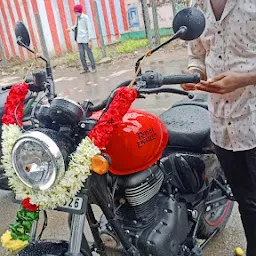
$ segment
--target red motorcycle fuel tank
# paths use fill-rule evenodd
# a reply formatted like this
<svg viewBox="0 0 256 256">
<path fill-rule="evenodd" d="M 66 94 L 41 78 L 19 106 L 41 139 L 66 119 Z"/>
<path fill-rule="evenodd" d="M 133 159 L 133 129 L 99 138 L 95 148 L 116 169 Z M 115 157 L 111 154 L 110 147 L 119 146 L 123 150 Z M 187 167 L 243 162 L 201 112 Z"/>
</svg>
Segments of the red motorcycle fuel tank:
<svg viewBox="0 0 256 256">
<path fill-rule="evenodd" d="M 155 116 L 144 111 L 138 110 L 130 109 L 123 119 L 123 121 L 115 131 L 110 142 L 107 146 L 105 151 L 111 158 L 111 162 L 110 171 L 116 175 L 127 175 L 145 170 L 159 160 L 168 142 L 168 132 L 163 122 Z M 97 118 L 98 114 L 96 112 L 91 118 Z"/>
</svg>

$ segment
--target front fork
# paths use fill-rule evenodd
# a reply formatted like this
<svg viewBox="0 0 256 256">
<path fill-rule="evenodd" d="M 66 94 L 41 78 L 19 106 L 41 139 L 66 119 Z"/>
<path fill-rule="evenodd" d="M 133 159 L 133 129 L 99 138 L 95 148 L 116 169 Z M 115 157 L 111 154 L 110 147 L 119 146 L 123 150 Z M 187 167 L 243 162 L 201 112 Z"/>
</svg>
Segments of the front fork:
<svg viewBox="0 0 256 256">
<path fill-rule="evenodd" d="M 71 219 L 69 220 L 71 221 L 70 226 L 70 231 L 71 229 L 70 236 L 68 252 L 65 253 L 65 256 L 82 256 L 84 255 L 88 256 L 92 256 L 89 246 L 85 247 L 86 251 L 84 254 L 81 253 L 81 249 L 82 237 L 84 233 L 85 213 L 81 214 L 73 214 Z M 38 223 L 38 221 L 34 221 L 34 222 L 31 229 L 30 236 L 30 243 L 36 242 L 36 238 Z"/>
<path fill-rule="evenodd" d="M 85 218 L 85 213 L 80 215 L 76 214 L 72 215 L 71 226 L 71 231 L 70 238 L 69 249 L 67 253 L 66 252 L 66 256 L 82 256 L 81 251 L 82 235 L 83 237 Z M 88 250 L 88 255 L 93 255 L 89 252 Z"/>
<path fill-rule="evenodd" d="M 81 246 L 82 238 L 84 230 L 85 216 L 85 214 L 80 214 L 82 215 L 77 214 L 73 214 L 72 216 L 71 227 L 71 231 L 69 243 L 69 247 L 68 252 L 64 255 L 67 256 L 84 256 L 81 252 Z M 32 243 L 36 241 L 36 235 L 37 231 L 38 221 L 35 221 L 32 226 L 31 232 L 30 235 L 30 243 Z M 90 251 L 91 250 L 87 250 L 85 255 L 87 256 L 91 256 L 92 255 Z"/>
</svg>

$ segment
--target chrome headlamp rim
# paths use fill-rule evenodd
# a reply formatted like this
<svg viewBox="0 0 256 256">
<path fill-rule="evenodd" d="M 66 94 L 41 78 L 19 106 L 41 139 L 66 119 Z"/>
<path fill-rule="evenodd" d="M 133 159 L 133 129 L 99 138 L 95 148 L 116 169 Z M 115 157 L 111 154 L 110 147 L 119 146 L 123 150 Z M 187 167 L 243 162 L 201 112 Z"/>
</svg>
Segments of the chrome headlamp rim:
<svg viewBox="0 0 256 256">
<path fill-rule="evenodd" d="M 39 131 L 28 131 L 23 134 L 15 143 L 12 149 L 11 157 L 12 161 L 12 165 L 17 176 L 19 177 L 20 181 L 30 188 L 34 189 L 45 190 L 46 190 L 53 186 L 57 179 L 64 174 L 65 170 L 65 162 L 61 151 L 57 144 L 56 144 L 54 140 L 44 133 Z M 47 183 L 39 186 L 38 185 L 34 185 L 28 182 L 24 179 L 22 178 L 17 169 L 15 154 L 17 150 L 25 141 L 30 141 L 38 144 L 39 145 L 46 151 L 50 158 L 53 164 L 54 170 L 53 169 L 53 174 L 50 179 Z"/>
</svg>

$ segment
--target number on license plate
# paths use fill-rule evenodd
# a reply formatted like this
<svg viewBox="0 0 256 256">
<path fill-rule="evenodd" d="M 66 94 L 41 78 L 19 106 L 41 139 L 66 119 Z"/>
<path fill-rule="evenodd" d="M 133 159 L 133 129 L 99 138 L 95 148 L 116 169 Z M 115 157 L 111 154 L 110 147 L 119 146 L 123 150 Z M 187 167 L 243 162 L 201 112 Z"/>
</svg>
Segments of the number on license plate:
<svg viewBox="0 0 256 256">
<path fill-rule="evenodd" d="M 73 198 L 69 201 L 70 202 L 66 204 L 65 208 L 73 209 L 77 210 L 81 210 L 82 208 L 83 202 L 83 198 L 79 197 L 75 197 Z"/>
</svg>

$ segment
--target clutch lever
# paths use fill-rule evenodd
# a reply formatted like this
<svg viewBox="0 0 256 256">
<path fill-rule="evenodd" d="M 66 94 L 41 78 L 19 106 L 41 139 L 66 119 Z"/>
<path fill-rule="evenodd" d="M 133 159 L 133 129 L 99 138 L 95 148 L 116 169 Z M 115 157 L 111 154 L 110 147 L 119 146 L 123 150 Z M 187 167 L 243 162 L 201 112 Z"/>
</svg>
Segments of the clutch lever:
<svg viewBox="0 0 256 256">
<path fill-rule="evenodd" d="M 151 94 L 166 93 L 170 93 L 177 94 L 181 95 L 188 96 L 189 99 L 193 99 L 194 98 L 194 94 L 186 92 L 186 91 L 181 90 L 173 88 L 157 88 L 153 89 L 142 89 L 138 90 L 139 94 Z"/>
</svg>

